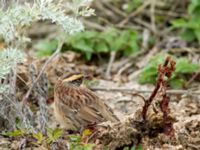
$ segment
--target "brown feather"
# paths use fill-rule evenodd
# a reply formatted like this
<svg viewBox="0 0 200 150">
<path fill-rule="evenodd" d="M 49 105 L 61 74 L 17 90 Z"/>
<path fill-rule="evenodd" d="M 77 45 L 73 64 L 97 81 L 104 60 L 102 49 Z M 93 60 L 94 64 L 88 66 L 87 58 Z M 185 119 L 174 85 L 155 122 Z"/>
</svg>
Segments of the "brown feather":
<svg viewBox="0 0 200 150">
<path fill-rule="evenodd" d="M 57 107 L 57 112 L 59 108 L 60 115 L 62 115 L 63 116 L 59 118 L 63 118 L 62 123 L 63 125 L 64 120 L 69 120 L 71 121 L 70 126 L 69 126 L 65 128 L 72 128 L 71 126 L 74 126 L 75 128 L 79 128 L 82 126 L 87 126 L 88 124 L 95 123 L 99 123 L 105 121 L 110 121 L 114 122 L 119 121 L 118 119 L 113 113 L 110 107 L 109 107 L 93 92 L 86 88 L 81 87 L 71 86 L 67 83 L 62 83 L 61 80 L 56 84 L 55 89 L 55 107 Z M 63 126 L 67 126 L 66 124 Z"/>
</svg>

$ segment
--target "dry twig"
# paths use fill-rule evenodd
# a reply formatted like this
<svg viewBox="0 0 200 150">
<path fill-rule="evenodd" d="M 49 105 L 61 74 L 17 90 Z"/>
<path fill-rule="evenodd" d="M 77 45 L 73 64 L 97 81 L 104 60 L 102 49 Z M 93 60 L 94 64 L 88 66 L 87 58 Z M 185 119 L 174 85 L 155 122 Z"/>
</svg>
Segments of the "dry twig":
<svg viewBox="0 0 200 150">
<path fill-rule="evenodd" d="M 110 78 L 111 75 L 110 75 L 113 63 L 115 59 L 116 53 L 117 52 L 111 52 L 111 54 L 110 58 L 106 72 L 106 78 Z"/>
<path fill-rule="evenodd" d="M 41 69 L 41 70 L 38 75 L 34 82 L 33 82 L 31 86 L 24 97 L 22 101 L 23 104 L 26 104 L 27 100 L 35 85 L 37 83 L 41 76 L 44 72 L 49 63 L 59 54 L 61 50 L 64 43 L 65 42 L 61 41 L 58 46 L 56 50 L 51 56 L 50 58 L 49 56 L 49 58 L 45 63 Z"/>
<path fill-rule="evenodd" d="M 116 87 L 111 88 L 103 87 L 92 87 L 89 89 L 96 91 L 101 91 L 112 92 L 110 91 L 115 92 L 121 92 L 134 93 L 132 92 L 139 93 L 152 93 L 153 90 L 139 90 L 134 88 L 130 88 Z M 179 94 L 190 95 L 200 95 L 200 91 L 183 90 L 167 90 L 167 92 L 166 90 L 167 94 L 179 95 Z"/>
<path fill-rule="evenodd" d="M 133 12 L 129 15 L 127 16 L 129 17 L 127 17 L 117 25 L 120 27 L 121 27 L 125 25 L 129 20 L 130 19 L 133 17 L 138 16 L 136 15 L 140 14 L 149 4 L 150 6 L 151 0 L 150 0 L 148 1 L 147 1 L 142 5 L 139 7 Z"/>
</svg>

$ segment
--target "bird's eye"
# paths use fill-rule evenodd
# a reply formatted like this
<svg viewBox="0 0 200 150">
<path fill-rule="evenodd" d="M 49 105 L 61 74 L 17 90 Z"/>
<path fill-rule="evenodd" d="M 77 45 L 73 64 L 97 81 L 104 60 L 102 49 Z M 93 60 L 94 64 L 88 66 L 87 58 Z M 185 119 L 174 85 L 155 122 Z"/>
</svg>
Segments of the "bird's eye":
<svg viewBox="0 0 200 150">
<path fill-rule="evenodd" d="M 81 83 L 82 81 L 83 80 L 80 79 L 76 80 L 78 83 Z"/>
<path fill-rule="evenodd" d="M 80 86 L 82 83 L 82 79 L 78 79 L 73 81 L 72 82 L 72 83 L 78 86 Z"/>
<path fill-rule="evenodd" d="M 80 79 L 75 80 L 79 82 L 80 82 Z"/>
</svg>

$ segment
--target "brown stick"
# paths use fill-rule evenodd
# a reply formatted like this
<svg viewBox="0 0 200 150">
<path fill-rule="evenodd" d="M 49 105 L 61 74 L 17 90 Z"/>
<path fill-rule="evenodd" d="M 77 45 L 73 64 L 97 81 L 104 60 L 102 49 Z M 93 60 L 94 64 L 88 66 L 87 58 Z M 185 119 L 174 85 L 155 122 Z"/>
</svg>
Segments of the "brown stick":
<svg viewBox="0 0 200 150">
<path fill-rule="evenodd" d="M 117 25 L 121 26 L 120 27 L 125 25 L 129 20 L 131 18 L 136 16 L 146 8 L 151 2 L 152 1 L 148 1 L 146 2 L 142 5 L 139 7 L 133 12 L 129 15 Z"/>
<path fill-rule="evenodd" d="M 45 63 L 42 68 L 34 82 L 33 82 L 31 86 L 24 97 L 22 101 L 23 104 L 26 104 L 28 98 L 36 83 L 37 83 L 41 76 L 44 72 L 47 66 L 57 55 L 57 53 L 58 55 L 60 51 L 64 43 L 65 42 L 60 42 L 60 44 L 58 46 L 56 50 L 49 58 Z"/>
<path fill-rule="evenodd" d="M 139 93 L 152 93 L 153 90 L 139 90 L 134 88 L 130 88 L 116 87 L 109 88 L 105 87 L 91 87 L 90 89 L 95 91 L 99 91 L 114 92 L 129 92 L 127 93 L 131 92 L 132 94 L 132 92 Z M 199 95 L 200 93 L 200 91 L 196 91 L 184 90 L 167 90 L 167 94 L 171 94 L 176 95 L 180 94 L 193 95 Z"/>
<path fill-rule="evenodd" d="M 200 72 L 196 72 L 198 73 L 195 73 L 192 77 L 185 85 L 185 87 L 188 87 L 200 74 Z"/>
</svg>

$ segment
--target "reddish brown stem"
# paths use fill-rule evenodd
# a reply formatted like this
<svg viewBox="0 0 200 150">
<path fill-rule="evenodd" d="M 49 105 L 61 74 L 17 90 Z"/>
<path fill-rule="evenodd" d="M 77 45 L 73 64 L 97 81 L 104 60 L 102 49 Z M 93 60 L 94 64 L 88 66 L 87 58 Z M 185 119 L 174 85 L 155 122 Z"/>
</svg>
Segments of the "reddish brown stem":
<svg viewBox="0 0 200 150">
<path fill-rule="evenodd" d="M 162 67 L 160 64 L 158 67 L 158 76 L 157 80 L 156 85 L 152 93 L 147 101 L 145 101 L 145 105 L 143 107 L 142 114 L 143 120 L 146 120 L 147 111 L 153 100 L 158 92 L 160 88 L 162 83 L 163 83 L 164 79 L 163 79 L 165 75 L 169 76 L 172 74 L 169 74 L 167 67 L 168 64 L 171 58 L 169 57 L 167 57 Z"/>
</svg>

